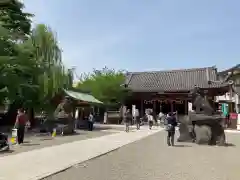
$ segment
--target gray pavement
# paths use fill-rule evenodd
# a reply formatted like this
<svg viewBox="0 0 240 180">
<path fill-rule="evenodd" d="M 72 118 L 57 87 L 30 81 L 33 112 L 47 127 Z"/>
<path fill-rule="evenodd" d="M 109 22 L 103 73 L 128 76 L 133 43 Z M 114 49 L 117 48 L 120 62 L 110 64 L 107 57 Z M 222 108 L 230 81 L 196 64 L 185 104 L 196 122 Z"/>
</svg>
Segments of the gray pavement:
<svg viewBox="0 0 240 180">
<path fill-rule="evenodd" d="M 240 158 L 239 154 L 240 150 L 240 134 L 227 133 L 227 139 L 230 144 L 228 147 L 204 146 L 200 146 L 190 143 L 177 143 L 175 148 L 166 146 L 166 132 L 162 131 L 141 140 L 128 145 L 105 155 L 78 165 L 58 174 L 44 179 L 47 180 L 126 180 L 187 180 L 240 180 Z"/>
<path fill-rule="evenodd" d="M 75 141 L 68 143 L 64 143 L 59 145 L 55 145 L 50 147 L 41 148 L 25 152 L 19 153 L 12 155 L 0 157 L 0 180 L 38 180 L 58 172 L 60 172 L 67 168 L 75 166 L 77 164 L 84 162 L 120 148 L 126 145 L 134 142 L 156 133 L 163 130 L 162 128 L 154 128 L 150 131 L 147 127 L 143 127 L 140 131 L 132 130 L 128 133 L 123 131 L 104 136 L 82 140 Z"/>
<path fill-rule="evenodd" d="M 112 130 L 112 132 L 107 130 L 101 129 L 97 129 L 93 131 L 89 131 L 77 130 L 76 134 L 72 135 L 64 136 L 57 136 L 54 138 L 48 135 L 43 135 L 39 136 L 38 134 L 34 133 L 32 135 L 28 134 L 27 135 L 24 141 L 24 144 L 22 145 L 15 145 L 11 146 L 11 150 L 9 152 L 1 153 L 0 152 L 0 157 L 10 155 L 16 154 L 29 151 L 36 149 L 39 149 L 51 146 L 59 145 L 61 144 L 68 143 L 76 141 L 84 140 L 98 137 L 114 133 Z"/>
</svg>

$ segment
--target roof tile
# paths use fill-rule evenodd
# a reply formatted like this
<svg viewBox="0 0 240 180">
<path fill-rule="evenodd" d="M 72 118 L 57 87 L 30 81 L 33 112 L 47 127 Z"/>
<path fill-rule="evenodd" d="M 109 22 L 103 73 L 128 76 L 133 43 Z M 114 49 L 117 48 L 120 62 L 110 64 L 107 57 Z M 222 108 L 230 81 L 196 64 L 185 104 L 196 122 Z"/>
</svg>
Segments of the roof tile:
<svg viewBox="0 0 240 180">
<path fill-rule="evenodd" d="M 145 72 L 135 72 L 127 74 L 126 83 L 130 89 L 136 92 L 155 92 L 170 91 L 168 92 L 175 91 L 188 91 L 194 88 L 194 86 L 197 86 L 201 88 L 218 87 L 225 86 L 227 85 L 219 82 L 215 82 L 217 81 L 217 71 L 215 67 L 206 67 L 208 68 L 203 68 L 187 69 L 167 71 Z M 210 81 L 215 81 L 210 84 L 208 82 Z"/>
</svg>

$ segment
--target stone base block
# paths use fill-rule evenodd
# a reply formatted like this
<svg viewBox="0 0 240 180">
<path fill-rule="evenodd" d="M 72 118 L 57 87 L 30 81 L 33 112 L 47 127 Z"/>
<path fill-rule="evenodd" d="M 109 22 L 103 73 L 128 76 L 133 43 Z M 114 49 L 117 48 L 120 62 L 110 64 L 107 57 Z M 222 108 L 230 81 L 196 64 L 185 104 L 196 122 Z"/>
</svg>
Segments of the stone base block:
<svg viewBox="0 0 240 180">
<path fill-rule="evenodd" d="M 179 131 L 180 135 L 177 141 L 180 142 L 185 142 L 192 141 L 192 137 L 190 135 L 189 129 L 188 125 L 181 123 L 179 127 Z"/>
<path fill-rule="evenodd" d="M 196 136 L 196 143 L 199 144 L 209 144 L 211 140 L 212 132 L 210 127 L 205 125 L 201 126 L 196 125 L 194 129 Z"/>
</svg>

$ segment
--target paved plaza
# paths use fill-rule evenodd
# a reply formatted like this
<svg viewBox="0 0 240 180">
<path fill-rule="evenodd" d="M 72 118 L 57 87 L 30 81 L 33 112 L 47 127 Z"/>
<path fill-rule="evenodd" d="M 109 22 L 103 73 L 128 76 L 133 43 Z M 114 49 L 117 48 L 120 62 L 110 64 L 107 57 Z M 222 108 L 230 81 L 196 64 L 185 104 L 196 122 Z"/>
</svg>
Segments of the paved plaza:
<svg viewBox="0 0 240 180">
<path fill-rule="evenodd" d="M 238 155 L 240 151 L 240 134 L 235 132 L 228 131 L 227 134 L 228 147 L 206 146 L 201 146 L 190 143 L 176 143 L 176 147 L 168 147 L 166 144 L 166 132 L 161 128 L 154 127 L 154 130 L 149 130 L 147 126 L 143 127 L 140 131 L 136 131 L 133 125 L 129 134 L 124 132 L 124 126 L 97 125 L 97 132 L 89 132 L 88 136 L 95 133 L 97 137 L 86 138 L 87 134 L 78 135 L 74 136 L 73 141 L 62 140 L 59 144 L 55 144 L 51 147 L 47 146 L 36 149 L 0 157 L 0 180 L 36 180 L 40 179 L 47 180 L 136 180 L 160 180 L 158 179 L 171 180 L 239 180 L 240 178 L 240 159 Z"/>
<path fill-rule="evenodd" d="M 148 128 L 142 128 L 141 131 L 132 130 L 128 133 L 119 130 L 118 132 L 103 136 L 89 139 L 76 141 L 55 146 L 42 148 L 7 156 L 0 157 L 0 180 L 37 180 L 63 170 L 64 169 L 97 157 L 117 149 L 123 146 L 136 141 L 153 134 L 161 130 L 161 128 L 156 128 L 151 131 L 148 130 Z"/>
<path fill-rule="evenodd" d="M 50 136 L 45 134 L 46 135 L 41 135 L 35 134 L 29 135 L 29 133 L 25 139 L 24 144 L 20 146 L 14 146 L 16 145 L 11 146 L 11 150 L 8 152 L 2 153 L 1 152 L 0 157 L 5 156 L 16 154 L 33 150 L 38 149 L 44 148 L 46 147 L 59 145 L 76 141 L 84 140 L 92 138 L 100 137 L 106 135 L 108 135 L 116 132 L 112 131 L 111 131 L 107 129 L 105 130 L 100 130 L 98 129 L 94 131 L 87 131 L 77 130 L 76 134 L 67 136 L 58 136 L 54 138 L 51 137 L 51 134 Z"/>
<path fill-rule="evenodd" d="M 166 133 L 162 131 L 141 140 L 128 145 L 110 153 L 92 160 L 85 162 L 58 174 L 47 178 L 44 180 L 126 180 L 203 180 L 240 180 L 240 159 L 239 155 L 240 151 L 240 133 L 227 133 L 227 139 L 230 144 L 228 147 L 204 146 L 200 146 L 190 143 L 177 143 L 175 148 L 166 146 Z"/>
</svg>

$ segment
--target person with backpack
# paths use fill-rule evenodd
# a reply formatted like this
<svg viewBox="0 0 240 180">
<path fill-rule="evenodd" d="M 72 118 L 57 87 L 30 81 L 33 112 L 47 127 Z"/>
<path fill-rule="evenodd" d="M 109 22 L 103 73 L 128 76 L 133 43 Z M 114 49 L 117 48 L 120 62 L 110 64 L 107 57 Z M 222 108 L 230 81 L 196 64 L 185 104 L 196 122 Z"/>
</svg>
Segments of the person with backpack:
<svg viewBox="0 0 240 180">
<path fill-rule="evenodd" d="M 168 132 L 167 141 L 168 146 L 174 146 L 174 140 L 175 132 L 175 128 L 177 125 L 177 121 L 175 115 L 176 114 L 170 113 L 169 113 L 166 119 L 166 131 Z"/>
</svg>

